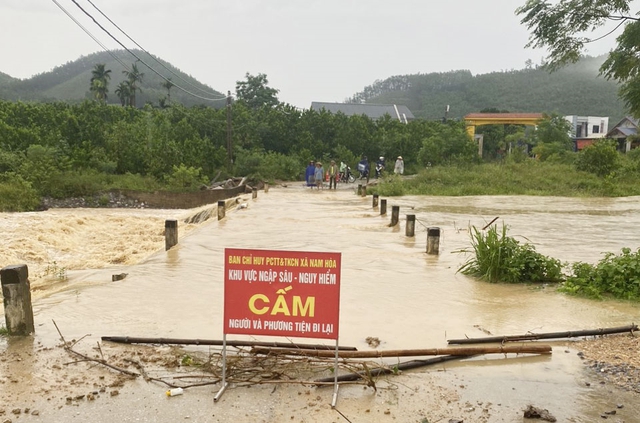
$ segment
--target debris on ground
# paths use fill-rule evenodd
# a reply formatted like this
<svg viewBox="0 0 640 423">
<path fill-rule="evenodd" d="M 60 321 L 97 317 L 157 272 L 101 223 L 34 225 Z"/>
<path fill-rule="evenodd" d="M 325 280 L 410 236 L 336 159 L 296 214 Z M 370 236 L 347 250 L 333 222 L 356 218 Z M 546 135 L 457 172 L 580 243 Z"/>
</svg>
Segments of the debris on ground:
<svg viewBox="0 0 640 423">
<path fill-rule="evenodd" d="M 524 417 L 531 419 L 539 419 L 550 422 L 555 422 L 558 420 L 554 416 L 549 413 L 548 410 L 535 407 L 531 405 L 527 405 L 529 406 L 524 410 Z"/>
</svg>

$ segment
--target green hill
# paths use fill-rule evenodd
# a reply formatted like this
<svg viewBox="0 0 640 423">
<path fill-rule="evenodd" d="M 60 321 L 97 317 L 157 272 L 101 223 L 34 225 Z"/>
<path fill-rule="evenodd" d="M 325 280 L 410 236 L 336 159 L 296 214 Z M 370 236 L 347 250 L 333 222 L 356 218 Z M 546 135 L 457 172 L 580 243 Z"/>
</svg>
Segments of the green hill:
<svg viewBox="0 0 640 423">
<path fill-rule="evenodd" d="M 553 112 L 563 115 L 609 116 L 614 122 L 625 116 L 625 105 L 617 96 L 618 87 L 616 83 L 598 76 L 598 70 L 605 57 L 586 57 L 579 62 L 553 73 L 541 68 L 534 68 L 488 73 L 473 76 L 469 70 L 461 70 L 442 73 L 435 73 L 394 76 L 374 83 L 346 101 L 356 103 L 390 103 L 407 105 L 417 118 L 439 119 L 444 116 L 446 105 L 450 106 L 449 118 L 460 118 L 469 113 L 481 111 L 485 109 L 496 109 L 511 112 Z"/>
<path fill-rule="evenodd" d="M 91 97 L 89 89 L 92 70 L 96 64 L 104 63 L 111 72 L 111 78 L 109 82 L 108 102 L 119 105 L 120 101 L 114 92 L 118 84 L 126 78 L 122 64 L 107 52 L 98 52 L 78 59 L 27 79 L 22 80 L 0 73 L 0 99 L 14 101 L 18 100 L 78 102 Z M 200 82 L 159 58 L 154 58 L 140 50 L 133 50 L 138 57 L 166 78 L 170 78 L 176 86 L 171 89 L 171 100 L 189 106 L 205 104 L 215 107 L 223 107 L 224 101 L 209 101 L 183 92 L 177 86 L 204 98 L 218 98 L 224 95 Z M 160 99 L 165 98 L 169 92 L 161 85 L 166 81 L 142 63 L 137 63 L 139 71 L 144 73 L 140 92 L 136 94 L 137 105 L 141 106 L 148 102 L 157 105 Z M 111 52 L 129 67 L 138 60 L 128 52 L 122 50 Z"/>
</svg>

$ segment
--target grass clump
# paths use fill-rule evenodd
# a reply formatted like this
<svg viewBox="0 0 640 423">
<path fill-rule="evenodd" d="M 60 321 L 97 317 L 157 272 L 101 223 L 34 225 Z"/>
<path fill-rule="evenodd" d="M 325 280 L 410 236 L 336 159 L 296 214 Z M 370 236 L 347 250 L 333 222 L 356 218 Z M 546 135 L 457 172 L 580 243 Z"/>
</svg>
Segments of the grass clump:
<svg viewBox="0 0 640 423">
<path fill-rule="evenodd" d="M 462 252 L 471 252 L 475 255 L 457 270 L 461 273 L 472 276 L 494 283 L 498 282 L 515 283 L 540 282 L 557 282 L 563 280 L 562 265 L 559 260 L 545 256 L 535 251 L 535 247 L 528 243 L 522 244 L 514 238 L 507 235 L 508 227 L 504 224 L 499 232 L 496 226 L 492 226 L 486 233 L 472 226 L 470 234 L 472 245 L 472 250 L 462 250 Z"/>
<path fill-rule="evenodd" d="M 605 297 L 636 301 L 640 300 L 640 249 L 633 252 L 628 248 L 623 248 L 620 254 L 606 253 L 604 258 L 595 265 L 581 262 L 575 263 L 571 266 L 572 273 L 558 289 L 563 292 L 580 296 L 599 299 Z"/>
</svg>

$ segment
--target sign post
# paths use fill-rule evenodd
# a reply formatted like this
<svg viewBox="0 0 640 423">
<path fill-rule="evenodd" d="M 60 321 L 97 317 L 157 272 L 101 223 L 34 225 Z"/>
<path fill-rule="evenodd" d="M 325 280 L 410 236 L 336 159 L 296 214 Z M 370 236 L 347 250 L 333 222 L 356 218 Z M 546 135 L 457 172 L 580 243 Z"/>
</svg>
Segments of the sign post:
<svg viewBox="0 0 640 423">
<path fill-rule="evenodd" d="M 335 359 L 335 382 L 332 408 L 336 405 L 338 387 L 337 380 L 341 253 L 243 249 L 226 248 L 225 252 L 224 281 L 223 364 L 222 387 L 213 399 L 217 401 L 227 387 L 226 374 L 226 334 L 255 335 L 332 339 L 336 340 Z"/>
</svg>

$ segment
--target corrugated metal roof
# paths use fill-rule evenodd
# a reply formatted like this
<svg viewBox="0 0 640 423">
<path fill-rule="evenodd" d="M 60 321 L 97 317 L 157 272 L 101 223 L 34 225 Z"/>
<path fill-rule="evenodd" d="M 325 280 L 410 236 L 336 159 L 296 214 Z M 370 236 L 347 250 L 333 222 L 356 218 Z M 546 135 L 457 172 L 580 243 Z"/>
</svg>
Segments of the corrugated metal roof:
<svg viewBox="0 0 640 423">
<path fill-rule="evenodd" d="M 333 103 L 327 102 L 312 102 L 311 109 L 318 111 L 324 109 L 328 112 L 332 113 L 336 113 L 340 112 L 348 116 L 357 115 L 365 115 L 372 119 L 378 119 L 387 114 L 391 116 L 391 118 L 398 119 L 398 114 L 400 114 L 400 120 L 403 121 L 405 115 L 407 120 L 411 120 L 415 119 L 413 113 L 404 105 L 364 104 Z"/>
</svg>

